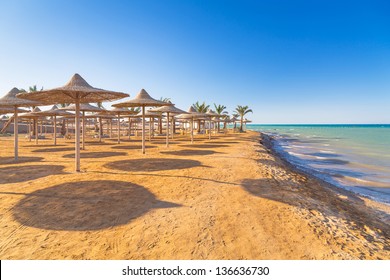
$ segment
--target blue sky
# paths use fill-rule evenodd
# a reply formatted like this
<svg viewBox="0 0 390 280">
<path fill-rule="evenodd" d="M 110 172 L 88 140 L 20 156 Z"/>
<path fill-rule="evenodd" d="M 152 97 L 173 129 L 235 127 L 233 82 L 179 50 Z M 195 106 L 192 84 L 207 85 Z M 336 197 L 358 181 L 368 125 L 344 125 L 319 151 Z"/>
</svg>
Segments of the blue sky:
<svg viewBox="0 0 390 280">
<path fill-rule="evenodd" d="M 160 1 L 145 0 L 121 1 L 35 1 L 1 0 L 0 5 L 0 97 L 13 87 L 26 88 L 35 84 L 46 89 L 64 85 L 75 72 L 82 75 L 92 86 L 129 93 L 133 97 L 143 87 L 155 98 L 170 97 L 179 108 L 186 109 L 196 101 L 226 105 L 231 113 L 237 105 L 247 105 L 255 111 L 247 117 L 258 123 L 390 123 L 390 1 L 246 1 L 189 1 L 170 0 Z"/>
</svg>

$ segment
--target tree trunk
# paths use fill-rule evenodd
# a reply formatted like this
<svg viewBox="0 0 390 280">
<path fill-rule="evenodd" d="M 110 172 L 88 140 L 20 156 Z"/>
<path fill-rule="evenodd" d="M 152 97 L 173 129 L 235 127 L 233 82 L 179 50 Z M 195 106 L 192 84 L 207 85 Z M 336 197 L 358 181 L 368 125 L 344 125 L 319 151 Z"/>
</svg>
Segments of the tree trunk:
<svg viewBox="0 0 390 280">
<path fill-rule="evenodd" d="M 243 132 L 243 115 L 240 120 L 240 132 Z"/>
</svg>

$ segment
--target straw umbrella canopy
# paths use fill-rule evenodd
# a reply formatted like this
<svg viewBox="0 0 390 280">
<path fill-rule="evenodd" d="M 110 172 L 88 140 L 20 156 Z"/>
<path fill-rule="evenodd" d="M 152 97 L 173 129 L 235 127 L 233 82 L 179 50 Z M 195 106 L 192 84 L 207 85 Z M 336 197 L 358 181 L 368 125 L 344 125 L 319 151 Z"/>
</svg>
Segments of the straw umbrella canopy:
<svg viewBox="0 0 390 280">
<path fill-rule="evenodd" d="M 61 87 L 48 90 L 26 93 L 22 93 L 18 95 L 21 98 L 32 100 L 38 100 L 46 103 L 46 104 L 69 103 L 75 104 L 75 123 L 76 127 L 75 154 L 75 168 L 76 172 L 80 172 L 80 103 L 96 102 L 111 101 L 130 96 L 128 94 L 95 88 L 89 85 L 79 74 L 75 74 L 67 84 Z"/>
<path fill-rule="evenodd" d="M 35 130 L 35 141 L 37 145 L 38 143 L 38 119 L 41 118 L 41 119 L 46 117 L 42 116 L 35 114 L 42 111 L 38 108 L 40 107 L 35 107 L 32 111 L 20 114 L 19 117 L 23 119 L 28 119 L 29 121 L 32 120 L 34 121 L 33 125 Z M 29 141 L 31 141 L 31 137 L 29 135 Z M 29 129 L 30 135 L 31 133 L 31 129 Z"/>
<path fill-rule="evenodd" d="M 185 114 L 180 114 L 176 116 L 175 117 L 179 119 L 187 119 L 191 120 L 191 142 L 192 144 L 194 139 L 193 134 L 193 123 L 195 119 L 197 119 L 207 116 L 203 113 L 200 113 L 196 111 L 196 109 L 192 106 L 190 106 L 188 110 Z"/>
<path fill-rule="evenodd" d="M 120 126 L 120 122 L 121 114 L 125 114 L 126 115 L 130 114 L 130 110 L 129 110 L 126 108 L 113 108 L 115 109 L 111 109 L 109 112 L 116 114 L 118 120 L 117 123 L 117 130 L 118 136 L 117 143 L 120 144 L 120 135 L 121 131 Z"/>
<path fill-rule="evenodd" d="M 84 151 L 85 147 L 85 112 L 102 112 L 107 110 L 88 104 L 90 103 L 83 103 L 81 104 L 80 105 L 80 112 L 82 112 L 82 148 Z M 69 111 L 76 111 L 76 106 L 75 104 L 71 104 L 70 106 L 64 107 L 58 110 Z"/>
<path fill-rule="evenodd" d="M 60 109 L 55 105 L 49 110 L 38 112 L 34 113 L 38 116 L 50 116 L 54 118 L 53 123 L 54 123 L 53 127 L 54 133 L 54 145 L 58 144 L 57 143 L 57 136 L 56 132 L 57 126 L 57 116 L 74 116 L 74 114 L 68 112 Z"/>
<path fill-rule="evenodd" d="M 39 103 L 33 101 L 21 99 L 15 96 L 18 94 L 22 92 L 18 89 L 14 87 L 14 88 L 9 91 L 6 95 L 1 98 L 0 99 L 0 107 L 5 107 L 7 108 L 12 107 L 14 110 L 14 155 L 16 161 L 18 158 L 18 107 L 28 107 L 35 106 L 39 105 Z"/>
<path fill-rule="evenodd" d="M 111 105 L 114 107 L 119 107 L 117 108 L 126 107 L 142 107 L 142 153 L 145 154 L 145 108 L 146 106 L 150 107 L 154 107 L 168 105 L 168 103 L 154 99 L 143 89 L 141 89 L 141 90 L 134 99 L 124 102 Z"/>
<path fill-rule="evenodd" d="M 15 111 L 14 108 L 10 107 L 0 107 L 0 114 L 6 114 L 11 113 Z M 19 109 L 17 109 L 18 113 L 22 113 L 27 112 L 29 111 L 22 109 L 17 108 Z"/>
<path fill-rule="evenodd" d="M 152 129 L 152 122 L 154 126 L 154 118 L 161 118 L 161 113 L 155 112 L 153 112 L 149 110 L 146 110 L 144 116 L 145 118 L 149 118 L 149 141 L 151 141 Z M 137 116 L 142 117 L 142 112 L 141 112 L 136 115 Z M 153 123 L 152 121 L 153 119 Z"/>
<path fill-rule="evenodd" d="M 186 112 L 176 107 L 172 104 L 170 104 L 168 105 L 152 109 L 148 110 L 151 112 L 157 112 L 166 113 L 167 115 L 167 122 L 166 143 L 166 147 L 169 147 L 169 120 L 170 114 L 175 115 L 182 114 L 186 114 Z"/>
<path fill-rule="evenodd" d="M 101 143 L 103 130 L 102 119 L 110 119 L 110 120 L 116 117 L 116 116 L 110 113 L 110 111 L 101 111 L 103 112 L 98 112 L 93 114 L 88 117 L 91 117 L 98 118 L 99 124 L 99 143 L 100 141 Z"/>
<path fill-rule="evenodd" d="M 130 141 L 131 135 L 131 123 L 133 122 L 130 120 L 136 116 L 138 112 L 135 107 L 132 107 L 131 110 L 126 108 L 122 108 L 125 109 L 126 109 L 124 113 L 121 113 L 121 116 L 129 118 L 128 119 L 129 126 L 128 129 L 128 135 Z M 121 108 L 117 108 L 111 111 L 116 111 L 116 109 L 123 109 Z"/>
<path fill-rule="evenodd" d="M 6 114 L 10 113 L 15 112 L 15 109 L 11 107 L 0 107 L 0 114 Z M 26 110 L 18 109 L 16 109 L 18 113 L 27 112 Z M 3 117 L 5 117 L 4 115 Z"/>
</svg>

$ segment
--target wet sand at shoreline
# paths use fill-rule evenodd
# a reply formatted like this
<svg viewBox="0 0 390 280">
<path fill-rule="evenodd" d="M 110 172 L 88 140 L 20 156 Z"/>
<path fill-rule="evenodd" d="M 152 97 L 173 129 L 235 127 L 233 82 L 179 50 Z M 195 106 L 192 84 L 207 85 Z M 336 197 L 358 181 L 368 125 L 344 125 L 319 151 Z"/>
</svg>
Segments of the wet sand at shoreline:
<svg viewBox="0 0 390 280">
<path fill-rule="evenodd" d="M 164 136 L 147 143 L 146 155 L 141 154 L 139 137 L 117 144 L 115 139 L 105 139 L 103 144 L 91 139 L 81 154 L 81 173 L 74 173 L 73 142 L 59 138 L 57 146 L 52 146 L 52 140 L 43 140 L 37 145 L 22 138 L 20 142 L 20 159 L 17 164 L 13 160 L 13 142 L 11 137 L 0 137 L 1 150 L 0 157 L 0 259 L 390 259 L 390 207 L 330 186 L 292 169 L 259 142 L 259 133 L 248 132 L 243 134 L 220 135 L 210 141 L 201 135 L 197 135 L 195 144 L 190 144 L 187 138 L 179 137 L 166 149 Z"/>
</svg>

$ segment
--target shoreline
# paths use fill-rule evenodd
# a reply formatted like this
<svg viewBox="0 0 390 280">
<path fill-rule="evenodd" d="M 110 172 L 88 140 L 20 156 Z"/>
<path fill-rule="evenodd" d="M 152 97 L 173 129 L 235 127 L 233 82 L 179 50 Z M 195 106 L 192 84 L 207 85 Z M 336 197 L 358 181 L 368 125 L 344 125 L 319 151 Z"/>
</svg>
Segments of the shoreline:
<svg viewBox="0 0 390 280">
<path fill-rule="evenodd" d="M 226 135 L 215 135 L 211 141 L 200 135 L 195 135 L 195 144 L 190 144 L 187 137 L 176 135 L 170 147 L 166 149 L 164 137 L 157 137 L 147 144 L 147 155 L 140 153 L 140 138 L 123 139 L 121 144 L 117 144 L 115 139 L 106 139 L 100 144 L 92 139 L 88 139 L 86 151 L 82 151 L 82 166 L 84 172 L 77 174 L 73 172 L 73 142 L 66 139 L 59 139 L 59 146 L 53 146 L 51 139 L 42 140 L 37 146 L 21 138 L 19 164 L 12 161 L 12 138 L 0 138 L 4 148 L 0 157 L 0 233 L 3 239 L 0 243 L 0 258 L 6 259 L 208 259 L 238 260 L 243 259 L 390 259 L 390 244 L 389 207 L 380 208 L 376 203 L 348 192 L 340 192 L 324 186 L 319 180 L 292 169 L 281 159 L 265 146 L 261 144 L 258 132 L 249 131 L 245 133 L 230 133 Z"/>
<path fill-rule="evenodd" d="M 339 186 L 330 182 L 329 182 L 322 178 L 315 175 L 310 172 L 309 168 L 304 169 L 295 166 L 290 162 L 288 160 L 284 155 L 277 151 L 274 147 L 274 143 L 276 140 L 271 136 L 265 133 L 257 131 L 252 131 L 260 133 L 260 140 L 263 145 L 272 152 L 274 156 L 278 157 L 281 160 L 290 168 L 296 172 L 301 173 L 305 175 L 313 178 L 317 180 L 326 186 L 330 188 L 334 188 L 335 190 L 346 191 L 353 194 L 373 201 L 374 202 L 390 207 L 390 203 L 385 202 L 380 200 L 380 198 L 377 198 L 371 195 L 365 194 L 348 188 L 341 185 Z"/>
</svg>

